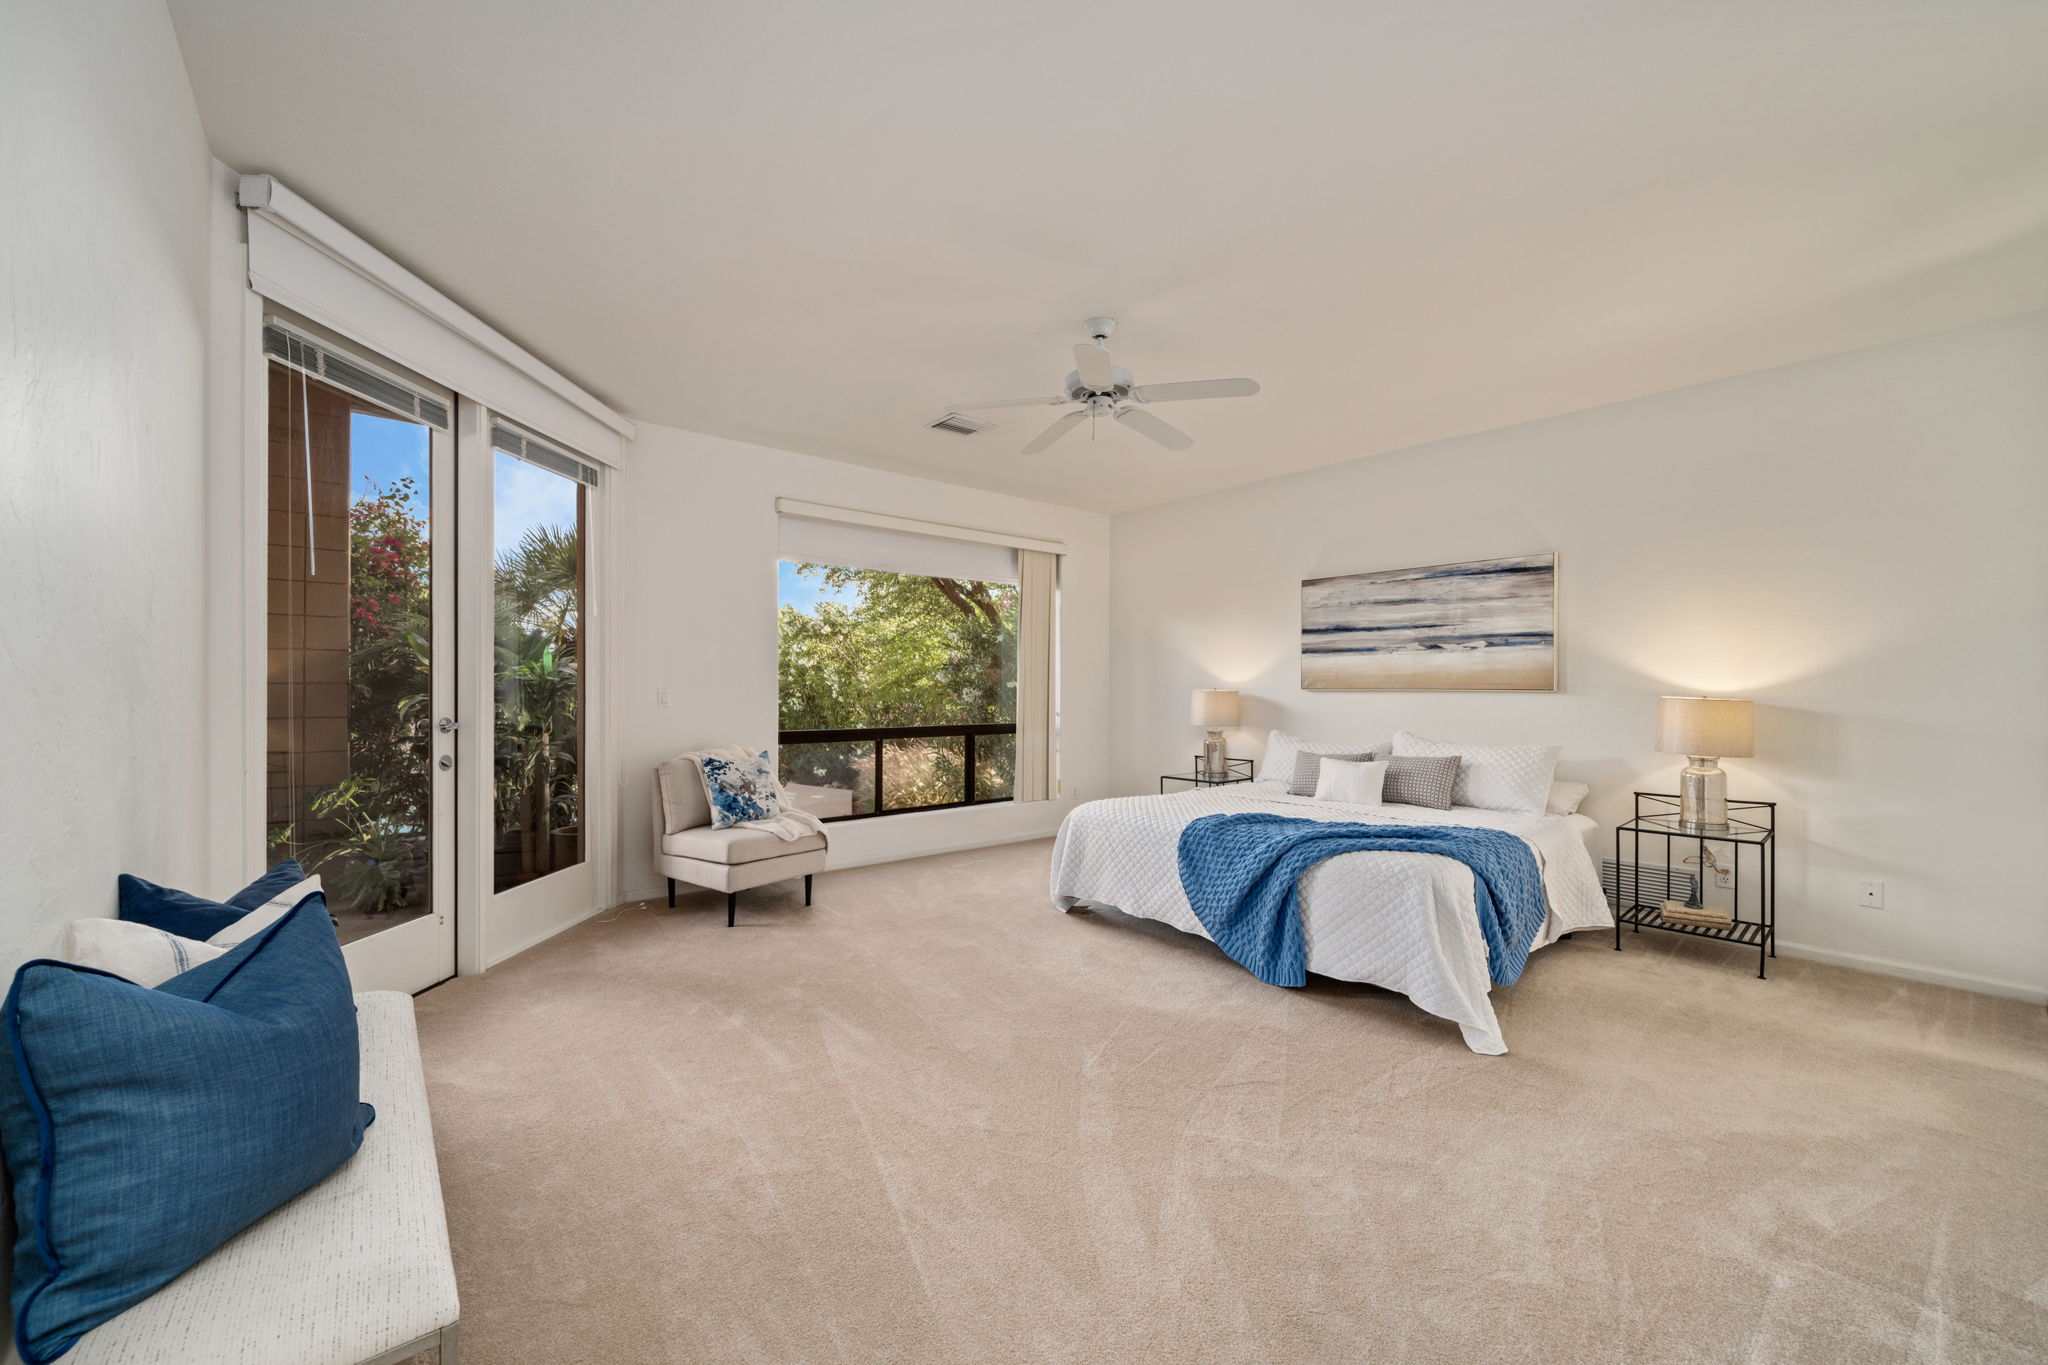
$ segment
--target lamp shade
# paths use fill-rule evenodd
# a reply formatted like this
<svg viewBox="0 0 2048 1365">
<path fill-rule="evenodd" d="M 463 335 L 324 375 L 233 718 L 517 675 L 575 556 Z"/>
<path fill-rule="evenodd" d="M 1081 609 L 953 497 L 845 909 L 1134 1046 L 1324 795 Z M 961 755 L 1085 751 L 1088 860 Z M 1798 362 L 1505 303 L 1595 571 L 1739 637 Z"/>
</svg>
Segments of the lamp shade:
<svg viewBox="0 0 2048 1365">
<path fill-rule="evenodd" d="M 1660 698 L 1657 751 L 1705 757 L 1749 757 L 1754 753 L 1752 700 L 1668 696 Z"/>
<path fill-rule="evenodd" d="M 1230 689 L 1197 689 L 1192 694 L 1190 717 L 1191 724 L 1208 728 L 1229 728 L 1238 724 L 1240 715 L 1239 691 Z"/>
</svg>

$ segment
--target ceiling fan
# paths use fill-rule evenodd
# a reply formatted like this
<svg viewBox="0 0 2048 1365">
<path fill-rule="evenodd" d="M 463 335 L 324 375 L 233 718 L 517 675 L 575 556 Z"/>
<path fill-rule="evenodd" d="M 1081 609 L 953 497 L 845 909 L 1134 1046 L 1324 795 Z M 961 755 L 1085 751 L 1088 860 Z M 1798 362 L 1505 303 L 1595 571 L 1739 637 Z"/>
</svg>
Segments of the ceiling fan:
<svg viewBox="0 0 2048 1365">
<path fill-rule="evenodd" d="M 1061 396 L 963 403 L 948 406 L 948 413 L 1007 407 L 1077 405 L 1073 411 L 1063 414 L 1019 452 L 1028 456 L 1045 450 L 1084 420 L 1107 416 L 1171 451 L 1191 448 L 1194 439 L 1149 412 L 1150 404 L 1183 400 L 1251 396 L 1261 391 L 1258 382 L 1244 378 L 1137 385 L 1129 371 L 1113 364 L 1105 344 L 1117 325 L 1114 319 L 1096 316 L 1086 322 L 1091 340 L 1074 346 L 1076 369 L 1066 377 Z"/>
</svg>

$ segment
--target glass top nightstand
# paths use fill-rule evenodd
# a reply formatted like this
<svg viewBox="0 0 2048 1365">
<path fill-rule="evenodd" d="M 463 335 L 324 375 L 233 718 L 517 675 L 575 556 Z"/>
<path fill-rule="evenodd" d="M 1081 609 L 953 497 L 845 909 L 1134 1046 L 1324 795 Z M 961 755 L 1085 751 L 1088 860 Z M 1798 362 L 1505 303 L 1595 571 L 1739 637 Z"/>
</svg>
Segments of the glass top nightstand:
<svg viewBox="0 0 2048 1365">
<path fill-rule="evenodd" d="M 1615 828 L 1615 949 L 1621 950 L 1624 925 L 1636 932 L 1650 928 L 1754 947 L 1758 952 L 1758 977 L 1765 978 L 1768 959 L 1775 956 L 1775 803 L 1729 800 L 1726 828 L 1706 829 L 1679 820 L 1679 796 L 1661 793 L 1635 792 L 1635 815 Z M 1699 864 L 1702 892 L 1710 885 L 1709 866 L 1716 872 L 1711 882 L 1730 892 L 1730 925 L 1697 925 L 1665 919 L 1661 902 L 1647 903 L 1642 900 L 1642 870 L 1660 871 L 1658 864 L 1641 862 L 1643 840 L 1663 839 L 1664 867 L 1674 866 L 1674 846 L 1685 840 L 1697 849 L 1692 858 Z M 1730 861 L 1728 866 L 1711 857 L 1708 845 L 1720 845 Z M 1622 861 L 1623 837 L 1630 839 L 1631 861 Z M 1750 887 L 1749 919 L 1744 917 L 1744 887 Z M 1745 849 L 1748 855 L 1750 877 L 1745 878 Z"/>
<path fill-rule="evenodd" d="M 1199 787 L 1226 785 L 1253 781 L 1253 759 L 1226 759 L 1227 774 L 1219 776 L 1204 774 L 1199 769 L 1200 756 L 1196 755 L 1197 768 L 1192 772 L 1162 775 L 1159 779 L 1159 792 L 1163 795 L 1168 781 L 1187 783 Z"/>
</svg>

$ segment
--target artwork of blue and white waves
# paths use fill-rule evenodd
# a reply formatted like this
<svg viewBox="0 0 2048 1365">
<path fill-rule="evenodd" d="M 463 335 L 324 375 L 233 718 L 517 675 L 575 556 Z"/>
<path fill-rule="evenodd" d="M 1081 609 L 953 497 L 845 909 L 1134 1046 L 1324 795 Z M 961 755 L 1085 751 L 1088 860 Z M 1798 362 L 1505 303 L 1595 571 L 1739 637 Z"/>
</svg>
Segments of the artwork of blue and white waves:
<svg viewBox="0 0 2048 1365">
<path fill-rule="evenodd" d="M 1302 687 L 1308 690 L 1415 690 L 1548 691 L 1556 689 L 1556 556 L 1540 555 L 1311 579 L 1302 583 Z"/>
</svg>

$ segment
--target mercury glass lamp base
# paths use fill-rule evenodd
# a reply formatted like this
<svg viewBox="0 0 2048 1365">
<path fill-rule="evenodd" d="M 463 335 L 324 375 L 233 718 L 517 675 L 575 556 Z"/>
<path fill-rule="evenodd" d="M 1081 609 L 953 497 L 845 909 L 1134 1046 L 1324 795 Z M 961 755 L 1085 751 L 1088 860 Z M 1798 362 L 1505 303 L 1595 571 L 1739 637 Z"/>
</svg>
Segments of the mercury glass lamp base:
<svg viewBox="0 0 2048 1365">
<path fill-rule="evenodd" d="M 1713 757 L 1692 756 L 1688 767 L 1681 772 L 1678 822 L 1688 833 L 1726 833 L 1728 829 L 1725 771 L 1719 767 Z"/>
<path fill-rule="evenodd" d="M 1223 736 L 1221 729 L 1212 729 L 1207 732 L 1201 757 L 1200 770 L 1203 776 L 1213 778 L 1229 776 Z"/>
</svg>

